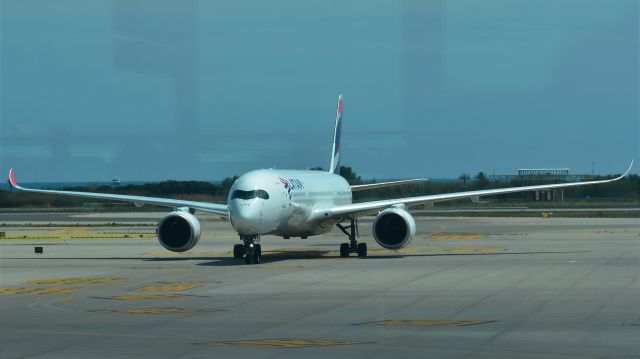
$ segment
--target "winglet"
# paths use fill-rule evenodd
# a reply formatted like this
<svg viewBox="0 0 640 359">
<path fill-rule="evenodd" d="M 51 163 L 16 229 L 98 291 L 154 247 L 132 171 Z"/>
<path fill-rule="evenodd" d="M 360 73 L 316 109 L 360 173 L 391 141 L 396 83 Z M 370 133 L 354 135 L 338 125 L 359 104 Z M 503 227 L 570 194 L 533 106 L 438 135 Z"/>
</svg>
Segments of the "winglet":
<svg viewBox="0 0 640 359">
<path fill-rule="evenodd" d="M 11 168 L 9 171 L 9 182 L 11 186 L 15 188 L 19 188 L 19 187 L 15 179 L 14 170 Z"/>
<path fill-rule="evenodd" d="M 627 176 L 631 170 L 632 168 L 634 163 L 634 159 L 632 159 L 628 169 L 627 170 L 621 177 L 621 178 Z"/>
<path fill-rule="evenodd" d="M 629 174 L 632 168 L 634 163 L 634 159 L 632 159 L 630 164 L 628 168 L 625 173 L 617 177 L 607 181 L 607 182 L 611 182 L 620 180 L 625 177 Z"/>
</svg>

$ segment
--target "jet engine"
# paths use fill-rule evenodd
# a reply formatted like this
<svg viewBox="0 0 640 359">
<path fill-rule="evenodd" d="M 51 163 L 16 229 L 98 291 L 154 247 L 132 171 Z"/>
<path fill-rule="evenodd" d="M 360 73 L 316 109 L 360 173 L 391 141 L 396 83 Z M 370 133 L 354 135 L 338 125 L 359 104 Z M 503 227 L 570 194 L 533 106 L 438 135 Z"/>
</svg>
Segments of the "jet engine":
<svg viewBox="0 0 640 359">
<path fill-rule="evenodd" d="M 157 233 L 160 244 L 168 250 L 175 252 L 184 252 L 194 247 L 197 243 L 201 235 L 200 224 L 197 218 L 189 212 L 183 211 L 174 211 L 162 218 L 157 228 Z"/>
<path fill-rule="evenodd" d="M 392 207 L 384 210 L 378 214 L 373 224 L 373 234 L 376 241 L 379 245 L 387 249 L 399 249 L 404 247 L 409 244 L 415 234 L 416 228 L 414 219 L 406 210 L 399 208 Z"/>
</svg>

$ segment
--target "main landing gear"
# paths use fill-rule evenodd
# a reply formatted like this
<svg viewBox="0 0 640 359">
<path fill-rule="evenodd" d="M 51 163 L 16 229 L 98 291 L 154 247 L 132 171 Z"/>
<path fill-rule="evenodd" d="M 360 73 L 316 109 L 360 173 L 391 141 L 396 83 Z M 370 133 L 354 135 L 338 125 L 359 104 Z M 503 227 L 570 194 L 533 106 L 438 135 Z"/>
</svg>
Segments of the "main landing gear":
<svg viewBox="0 0 640 359">
<path fill-rule="evenodd" d="M 349 239 L 349 243 L 342 243 L 340 246 L 340 257 L 348 257 L 352 253 L 357 253 L 358 257 L 367 257 L 367 243 L 357 243 L 356 237 L 358 236 L 358 228 L 357 219 L 350 219 L 350 225 L 345 226 L 340 223 L 335 224 Z"/>
<path fill-rule="evenodd" d="M 258 242 L 259 242 L 259 236 L 255 235 L 256 236 L 240 236 L 244 244 L 238 244 L 234 245 L 233 251 L 235 259 L 242 259 L 244 256 L 245 264 L 259 264 L 261 261 L 261 246 Z"/>
</svg>

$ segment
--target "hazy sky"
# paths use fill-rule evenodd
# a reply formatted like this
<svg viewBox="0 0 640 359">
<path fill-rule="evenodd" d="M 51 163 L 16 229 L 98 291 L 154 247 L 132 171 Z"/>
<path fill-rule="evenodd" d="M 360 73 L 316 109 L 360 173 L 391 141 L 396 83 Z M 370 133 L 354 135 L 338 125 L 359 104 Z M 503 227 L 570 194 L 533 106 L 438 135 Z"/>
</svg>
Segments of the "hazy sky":
<svg viewBox="0 0 640 359">
<path fill-rule="evenodd" d="M 639 2 L 635 0 L 455 0 L 251 1 L 159 0 L 0 0 L 0 171 L 14 167 L 21 181 L 103 181 L 118 175 L 122 180 L 217 179 L 260 167 L 297 168 L 328 166 L 337 97 L 342 92 L 345 98 L 342 162 L 368 178 L 433 177 L 457 177 L 461 172 L 509 174 L 522 167 L 570 167 L 573 173 L 590 173 L 593 160 L 596 173 L 615 173 L 624 170 L 631 157 L 640 161 L 639 96 Z"/>
</svg>

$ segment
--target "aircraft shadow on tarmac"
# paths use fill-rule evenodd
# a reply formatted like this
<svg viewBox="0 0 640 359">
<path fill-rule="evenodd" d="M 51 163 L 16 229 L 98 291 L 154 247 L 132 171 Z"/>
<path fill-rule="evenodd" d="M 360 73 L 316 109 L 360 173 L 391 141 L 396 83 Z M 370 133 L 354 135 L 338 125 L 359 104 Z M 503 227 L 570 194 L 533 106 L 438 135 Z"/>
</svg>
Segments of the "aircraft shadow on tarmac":
<svg viewBox="0 0 640 359">
<path fill-rule="evenodd" d="M 367 257 L 357 257 L 343 258 L 337 255 L 326 255 L 332 251 L 309 250 L 304 251 L 292 251 L 272 252 L 263 254 L 261 264 L 284 262 L 291 260 L 318 260 L 316 259 L 325 260 L 368 260 L 391 259 L 401 259 L 407 257 L 430 257 L 453 256 L 483 256 L 506 255 L 525 255 L 548 254 L 571 254 L 588 253 L 592 251 L 542 251 L 520 252 L 482 253 L 435 253 L 413 254 L 368 255 Z M 245 265 L 243 259 L 238 259 L 227 256 L 199 258 L 197 259 L 208 259 L 212 261 L 195 264 L 199 266 L 228 266 Z M 182 260 L 183 258 L 154 258 L 148 260 Z M 185 260 L 196 258 L 184 258 Z"/>
</svg>

